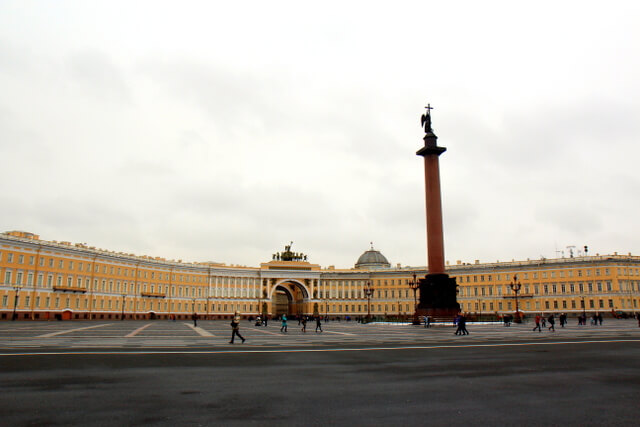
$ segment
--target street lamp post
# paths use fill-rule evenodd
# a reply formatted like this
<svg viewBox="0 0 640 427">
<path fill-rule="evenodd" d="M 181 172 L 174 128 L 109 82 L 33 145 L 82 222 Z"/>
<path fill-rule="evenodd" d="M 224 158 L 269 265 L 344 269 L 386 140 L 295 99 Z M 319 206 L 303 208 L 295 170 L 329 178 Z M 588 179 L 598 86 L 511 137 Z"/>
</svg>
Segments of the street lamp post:
<svg viewBox="0 0 640 427">
<path fill-rule="evenodd" d="M 125 300 L 126 294 L 123 293 L 122 296 L 122 307 L 121 320 L 124 320 L 125 306 Z"/>
<path fill-rule="evenodd" d="M 370 299 L 374 292 L 374 288 L 371 285 L 371 281 L 367 281 L 366 286 L 364 290 L 364 292 L 367 298 L 367 322 L 370 322 Z"/>
<path fill-rule="evenodd" d="M 13 286 L 15 293 L 14 300 L 14 304 L 12 316 L 12 321 L 15 321 L 17 316 L 16 311 L 18 302 L 18 298 L 19 294 L 18 294 L 20 287 L 19 285 L 15 285 Z"/>
<path fill-rule="evenodd" d="M 413 324 L 415 325 L 419 325 L 420 323 L 417 311 L 417 291 L 420 285 L 416 275 L 414 272 L 411 279 L 408 284 L 409 286 L 413 291 L 414 295 L 414 307 Z"/>
<path fill-rule="evenodd" d="M 522 286 L 522 284 L 521 283 L 517 281 L 517 274 L 515 274 L 513 278 L 513 280 L 509 285 L 510 287 L 513 291 L 515 295 L 516 310 L 516 314 L 514 320 L 514 322 L 519 323 L 521 322 L 518 300 L 518 294 Z"/>
</svg>

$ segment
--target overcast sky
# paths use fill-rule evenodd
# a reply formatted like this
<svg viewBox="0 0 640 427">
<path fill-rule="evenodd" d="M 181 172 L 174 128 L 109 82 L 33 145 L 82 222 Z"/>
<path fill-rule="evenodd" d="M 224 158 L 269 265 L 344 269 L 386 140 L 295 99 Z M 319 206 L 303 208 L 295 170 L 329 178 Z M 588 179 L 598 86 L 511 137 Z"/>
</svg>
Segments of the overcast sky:
<svg viewBox="0 0 640 427">
<path fill-rule="evenodd" d="M 433 128 L 446 152 L 440 157 L 446 260 L 491 262 L 554 257 L 568 246 L 589 246 L 589 253 L 640 253 L 640 175 L 637 170 L 640 148 L 640 3 L 633 1 L 449 2 L 247 1 L 239 2 L 77 1 L 0 1 L 0 231 L 26 230 L 49 240 L 80 242 L 111 250 L 193 261 L 212 261 L 257 266 L 293 240 L 292 250 L 307 253 L 311 262 L 349 269 L 372 242 L 393 264 L 420 266 L 427 264 L 423 160 L 414 153 L 423 145 L 420 117 L 427 102 L 432 104 Z"/>
</svg>

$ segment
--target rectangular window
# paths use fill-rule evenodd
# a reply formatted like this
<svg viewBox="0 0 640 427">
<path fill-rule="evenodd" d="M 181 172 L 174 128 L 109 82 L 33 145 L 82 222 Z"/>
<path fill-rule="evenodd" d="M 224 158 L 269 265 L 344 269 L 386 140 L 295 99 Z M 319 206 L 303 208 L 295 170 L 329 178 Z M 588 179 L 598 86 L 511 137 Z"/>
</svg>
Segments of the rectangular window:
<svg viewBox="0 0 640 427">
<path fill-rule="evenodd" d="M 23 264 L 24 262 L 24 255 L 20 254 L 18 260 L 19 264 Z"/>
</svg>

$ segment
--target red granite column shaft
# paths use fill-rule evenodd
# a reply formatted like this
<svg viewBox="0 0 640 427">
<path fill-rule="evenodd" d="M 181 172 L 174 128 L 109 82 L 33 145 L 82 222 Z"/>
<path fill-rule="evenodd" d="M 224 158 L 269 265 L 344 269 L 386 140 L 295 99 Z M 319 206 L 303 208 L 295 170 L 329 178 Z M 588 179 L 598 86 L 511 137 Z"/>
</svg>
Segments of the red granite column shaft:
<svg viewBox="0 0 640 427">
<path fill-rule="evenodd" d="M 439 167 L 439 154 L 429 154 L 424 156 L 425 174 L 426 212 L 427 236 L 427 261 L 429 274 L 438 274 L 445 273 L 443 226 L 441 198 Z"/>
</svg>

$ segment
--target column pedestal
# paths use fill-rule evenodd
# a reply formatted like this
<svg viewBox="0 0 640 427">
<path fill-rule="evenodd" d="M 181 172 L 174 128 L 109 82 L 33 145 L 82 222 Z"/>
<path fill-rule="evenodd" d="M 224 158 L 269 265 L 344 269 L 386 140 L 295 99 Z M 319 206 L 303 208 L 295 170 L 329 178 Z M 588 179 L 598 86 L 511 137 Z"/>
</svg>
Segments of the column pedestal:
<svg viewBox="0 0 640 427">
<path fill-rule="evenodd" d="M 418 305 L 417 314 L 420 316 L 430 316 L 435 319 L 446 320 L 452 320 L 460 311 L 460 306 L 456 300 L 456 282 L 455 278 L 451 278 L 445 273 L 439 274 L 427 274 L 424 278 L 419 280 L 420 286 L 420 301 Z"/>
</svg>

